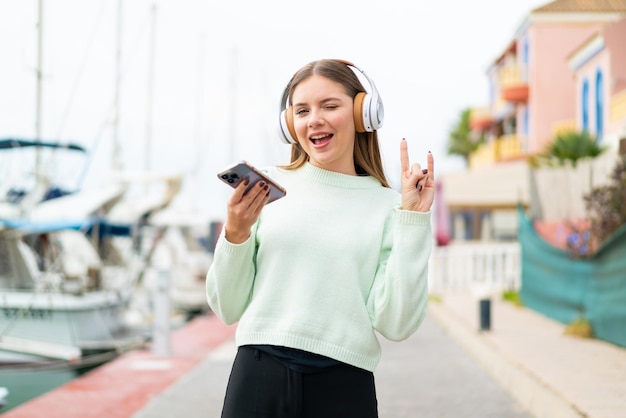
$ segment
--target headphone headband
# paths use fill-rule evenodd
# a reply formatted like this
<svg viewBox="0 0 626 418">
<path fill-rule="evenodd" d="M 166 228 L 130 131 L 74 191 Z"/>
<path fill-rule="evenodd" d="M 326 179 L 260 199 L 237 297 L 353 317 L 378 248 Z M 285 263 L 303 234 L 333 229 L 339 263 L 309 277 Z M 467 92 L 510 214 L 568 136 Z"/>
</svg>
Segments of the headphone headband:
<svg viewBox="0 0 626 418">
<path fill-rule="evenodd" d="M 333 60 L 345 65 L 352 70 L 357 78 L 361 82 L 359 75 L 363 76 L 369 85 L 369 92 L 358 92 L 354 99 L 354 121 L 357 132 L 373 132 L 381 127 L 384 119 L 384 110 L 382 101 L 374 83 L 365 72 L 351 62 L 339 59 Z M 289 90 L 296 72 L 285 88 L 281 98 L 279 120 L 279 134 L 283 142 L 287 144 L 292 144 L 297 143 L 295 130 L 293 122 L 293 114 L 289 105 Z"/>
</svg>

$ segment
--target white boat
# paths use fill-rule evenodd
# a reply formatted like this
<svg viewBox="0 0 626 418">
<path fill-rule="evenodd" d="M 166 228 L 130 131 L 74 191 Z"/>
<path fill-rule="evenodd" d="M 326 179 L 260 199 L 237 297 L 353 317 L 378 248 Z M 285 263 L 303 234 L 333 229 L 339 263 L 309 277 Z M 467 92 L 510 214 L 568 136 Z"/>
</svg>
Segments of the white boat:
<svg viewBox="0 0 626 418">
<path fill-rule="evenodd" d="M 105 265 L 94 243 L 84 231 L 96 225 L 97 218 L 92 216 L 119 199 L 125 190 L 119 188 L 116 194 L 110 189 L 104 189 L 99 192 L 66 196 L 37 205 L 30 219 L 3 220 L 0 230 L 0 364 L 44 363 L 48 360 L 81 361 L 87 354 L 109 350 L 123 351 L 143 343 L 145 338 L 134 334 L 126 325 L 125 316 L 139 272 L 127 266 Z"/>
<path fill-rule="evenodd" d="M 140 194 L 134 198 L 127 196 L 110 209 L 106 217 L 108 222 L 118 225 L 133 225 L 131 234 L 106 237 L 122 264 L 140 262 L 144 267 L 137 284 L 135 306 L 135 321 L 145 322 L 146 318 L 136 318 L 141 311 L 152 317 L 151 297 L 157 285 L 158 275 L 164 273 L 168 275 L 171 306 L 174 310 L 184 315 L 198 313 L 208 309 L 205 293 L 205 277 L 212 260 L 212 255 L 209 250 L 201 245 L 200 240 L 203 236 L 208 235 L 210 223 L 208 217 L 200 217 L 196 214 L 178 212 L 169 206 L 180 189 L 180 177 L 140 173 L 130 174 L 119 174 L 117 181 L 137 187 L 144 183 L 163 186 L 159 190 Z M 144 306 L 139 305 L 142 291 L 144 295 Z"/>
<path fill-rule="evenodd" d="M 149 219 L 149 225 L 164 229 L 162 239 L 156 249 L 153 258 L 157 259 L 168 268 L 172 279 L 171 288 L 171 296 L 174 307 L 185 312 L 196 313 L 208 310 L 205 282 L 207 272 L 213 260 L 212 252 L 200 243 L 200 239 L 208 238 L 211 221 L 207 218 L 192 213 L 177 211 L 170 208 L 158 213 Z"/>
</svg>

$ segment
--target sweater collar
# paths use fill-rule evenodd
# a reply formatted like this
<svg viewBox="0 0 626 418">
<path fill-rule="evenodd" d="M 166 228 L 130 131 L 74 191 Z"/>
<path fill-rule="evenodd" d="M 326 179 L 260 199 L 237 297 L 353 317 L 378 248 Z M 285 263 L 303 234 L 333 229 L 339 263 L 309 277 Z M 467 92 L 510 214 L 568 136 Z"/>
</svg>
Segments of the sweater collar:
<svg viewBox="0 0 626 418">
<path fill-rule="evenodd" d="M 300 169 L 306 177 L 316 182 L 334 186 L 350 188 L 360 188 L 364 189 L 376 187 L 382 187 L 379 181 L 370 175 L 355 176 L 334 172 L 317 167 L 308 162 L 300 168 Z"/>
</svg>

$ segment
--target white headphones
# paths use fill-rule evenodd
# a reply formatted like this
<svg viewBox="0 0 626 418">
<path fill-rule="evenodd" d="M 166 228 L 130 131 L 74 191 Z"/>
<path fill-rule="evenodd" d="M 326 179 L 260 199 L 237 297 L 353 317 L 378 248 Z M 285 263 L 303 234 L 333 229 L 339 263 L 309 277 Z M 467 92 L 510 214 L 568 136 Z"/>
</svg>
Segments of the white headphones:
<svg viewBox="0 0 626 418">
<path fill-rule="evenodd" d="M 378 92 L 372 80 L 368 77 L 366 73 L 352 63 L 342 60 L 334 60 L 344 64 L 353 71 L 358 78 L 359 73 L 362 74 L 369 84 L 369 92 L 358 92 L 354 99 L 354 121 L 357 132 L 372 132 L 379 129 L 382 125 L 384 117 L 384 109 L 382 101 Z M 293 113 L 289 101 L 289 89 L 291 85 L 291 80 L 282 94 L 280 106 L 279 125 L 279 135 L 282 141 L 287 144 L 293 144 L 297 143 L 295 130 L 293 120 Z"/>
</svg>

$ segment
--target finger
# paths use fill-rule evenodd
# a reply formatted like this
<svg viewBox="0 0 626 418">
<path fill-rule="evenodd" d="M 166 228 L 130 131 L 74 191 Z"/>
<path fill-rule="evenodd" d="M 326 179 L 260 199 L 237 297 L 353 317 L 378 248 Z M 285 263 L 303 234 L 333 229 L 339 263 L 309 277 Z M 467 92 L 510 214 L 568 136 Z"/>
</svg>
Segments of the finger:
<svg viewBox="0 0 626 418">
<path fill-rule="evenodd" d="M 430 178 L 434 180 L 435 171 L 434 168 L 434 158 L 431 152 L 429 150 L 427 157 L 428 173 L 430 177 Z"/>
<path fill-rule="evenodd" d="M 254 212 L 255 216 L 257 216 L 266 204 L 269 199 L 269 185 L 266 184 L 258 190 L 253 200 L 250 205 L 250 209 Z"/>
<path fill-rule="evenodd" d="M 233 203 L 240 202 L 242 198 L 249 183 L 249 179 L 245 179 L 245 180 L 239 183 L 235 188 L 233 193 L 231 197 L 233 202 Z"/>
<path fill-rule="evenodd" d="M 423 171 L 420 164 L 418 163 L 413 163 L 410 168 L 410 174 L 413 175 L 417 176 L 417 179 L 421 179 L 425 173 Z"/>
<path fill-rule="evenodd" d="M 426 182 L 428 177 L 427 172 L 428 174 L 428 169 L 422 169 L 420 163 L 414 163 L 411 168 L 411 180 L 415 182 L 415 186 L 420 192 Z"/>
<path fill-rule="evenodd" d="M 407 142 L 405 138 L 403 138 L 400 145 L 401 170 L 403 174 L 407 172 L 409 169 L 409 163 L 408 146 Z"/>
<path fill-rule="evenodd" d="M 250 190 L 247 195 L 250 199 L 250 205 L 254 201 L 260 196 L 266 192 L 269 186 L 263 181 L 261 180 L 254 184 L 254 185 Z"/>
</svg>

